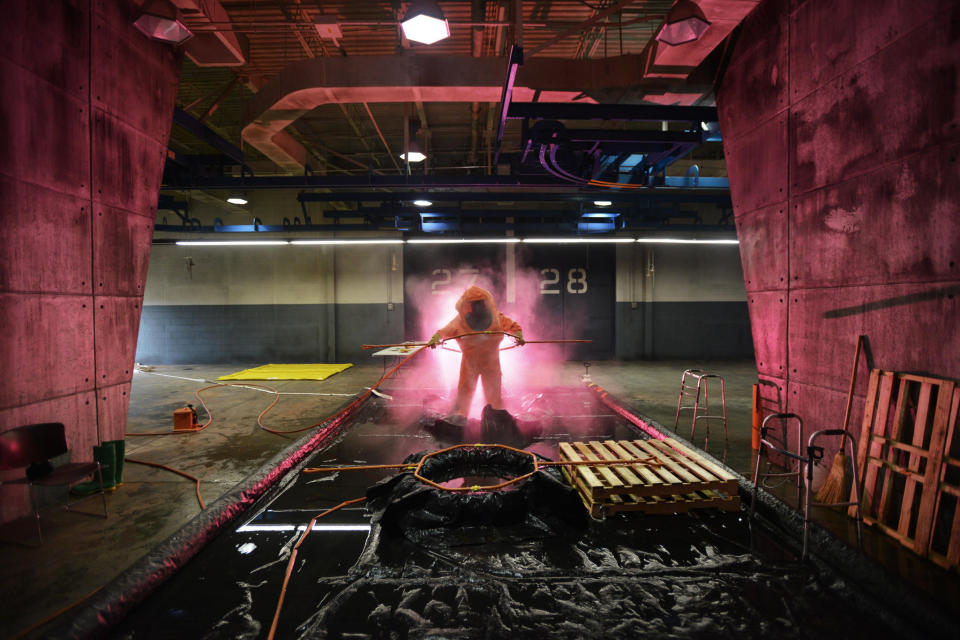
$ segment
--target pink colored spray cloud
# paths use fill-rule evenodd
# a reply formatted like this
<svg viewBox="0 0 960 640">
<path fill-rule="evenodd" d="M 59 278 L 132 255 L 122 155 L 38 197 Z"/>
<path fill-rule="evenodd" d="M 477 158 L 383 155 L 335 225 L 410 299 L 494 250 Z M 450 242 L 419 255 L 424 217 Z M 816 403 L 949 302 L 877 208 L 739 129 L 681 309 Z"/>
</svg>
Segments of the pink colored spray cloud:
<svg viewBox="0 0 960 640">
<path fill-rule="evenodd" d="M 560 318 L 551 318 L 542 301 L 539 272 L 532 269 L 516 268 L 514 275 L 514 302 L 510 303 L 496 294 L 495 281 L 505 282 L 507 278 L 492 269 L 459 269 L 438 279 L 408 277 L 405 284 L 406 302 L 417 306 L 419 322 L 415 336 L 424 342 L 456 315 L 455 303 L 467 287 L 476 285 L 494 292 L 499 311 L 516 321 L 523 327 L 525 340 L 547 340 L 560 338 Z M 514 414 L 518 409 L 521 397 L 548 387 L 572 383 L 559 376 L 566 358 L 564 346 L 551 344 L 531 344 L 520 347 L 502 350 L 500 354 L 503 395 L 506 408 Z M 431 382 L 428 386 L 446 390 L 451 405 L 459 377 L 460 354 L 440 348 L 420 355 L 417 359 L 418 375 Z M 478 417 L 484 404 L 482 388 L 479 384 L 470 409 L 470 417 Z M 505 337 L 500 348 L 512 346 L 515 340 Z M 456 342 L 450 341 L 447 345 L 456 349 Z M 552 334 L 549 327 L 556 327 Z M 439 409 L 444 412 L 449 406 Z"/>
</svg>

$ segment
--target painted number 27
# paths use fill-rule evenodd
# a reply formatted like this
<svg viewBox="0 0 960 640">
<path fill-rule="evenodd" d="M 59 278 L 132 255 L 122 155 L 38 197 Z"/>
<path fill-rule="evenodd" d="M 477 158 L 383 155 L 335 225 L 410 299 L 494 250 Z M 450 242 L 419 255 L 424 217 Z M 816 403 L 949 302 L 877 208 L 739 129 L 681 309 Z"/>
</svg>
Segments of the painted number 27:
<svg viewBox="0 0 960 640">
<path fill-rule="evenodd" d="M 567 273 L 566 291 L 571 294 L 585 294 L 588 290 L 587 273 L 585 268 L 570 268 Z M 560 270 L 555 268 L 546 268 L 540 270 L 540 274 L 544 278 L 540 280 L 540 291 L 541 295 L 558 295 L 562 292 L 559 287 L 560 279 Z"/>
</svg>

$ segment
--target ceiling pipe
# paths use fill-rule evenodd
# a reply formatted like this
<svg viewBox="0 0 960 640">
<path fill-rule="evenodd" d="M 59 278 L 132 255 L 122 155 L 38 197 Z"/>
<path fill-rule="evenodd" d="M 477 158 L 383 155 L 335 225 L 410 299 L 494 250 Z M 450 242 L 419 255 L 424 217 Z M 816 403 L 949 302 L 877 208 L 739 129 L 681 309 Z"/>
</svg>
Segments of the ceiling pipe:
<svg viewBox="0 0 960 640">
<path fill-rule="evenodd" d="M 307 152 L 284 129 L 303 115 L 323 104 L 402 102 L 499 102 L 507 61 L 504 57 L 386 56 L 315 58 L 291 63 L 248 102 L 242 138 L 289 173 L 302 173 Z M 539 90 L 544 101 L 594 103 L 586 94 L 630 87 L 659 94 L 669 91 L 686 90 L 690 103 L 710 91 L 710 87 L 677 87 L 659 80 L 644 80 L 640 56 L 628 55 L 601 60 L 530 59 L 519 69 L 513 93 L 513 102 L 531 102 Z"/>
<path fill-rule="evenodd" d="M 635 0 L 622 0 L 598 12 L 588 19 L 563 31 L 545 42 L 531 49 L 527 52 L 527 56 L 531 58 L 554 44 L 561 41 L 570 35 L 580 32 L 590 27 L 600 20 L 614 13 L 637 1 Z"/>
<path fill-rule="evenodd" d="M 480 103 L 475 101 L 471 103 L 471 138 L 470 149 L 468 160 L 469 164 L 477 164 L 478 160 L 478 147 Z M 484 29 L 480 27 L 473 27 L 471 35 L 471 53 L 472 57 L 481 57 L 483 46 Z M 471 0 L 471 19 L 474 21 L 482 21 L 485 16 L 486 4 L 485 0 Z"/>
</svg>

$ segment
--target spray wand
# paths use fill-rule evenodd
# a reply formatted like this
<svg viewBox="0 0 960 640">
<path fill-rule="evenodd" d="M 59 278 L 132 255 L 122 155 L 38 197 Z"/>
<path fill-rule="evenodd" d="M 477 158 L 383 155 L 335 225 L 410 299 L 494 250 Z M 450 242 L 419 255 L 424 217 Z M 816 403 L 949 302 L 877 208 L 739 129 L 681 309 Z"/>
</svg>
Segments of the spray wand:
<svg viewBox="0 0 960 640">
<path fill-rule="evenodd" d="M 416 347 L 429 346 L 430 342 L 406 342 L 408 343 L 388 344 L 380 344 L 360 345 L 363 350 L 397 347 Z M 503 331 L 481 331 L 477 332 L 471 332 L 445 338 L 440 341 L 441 346 L 445 342 L 458 339 L 464 337 L 478 335 L 492 335 L 499 334 L 518 339 L 519 336 Z M 524 340 L 525 344 L 553 344 L 592 343 L 592 340 L 576 339 L 570 339 L 568 340 Z M 505 348 L 514 348 L 516 345 Z"/>
</svg>

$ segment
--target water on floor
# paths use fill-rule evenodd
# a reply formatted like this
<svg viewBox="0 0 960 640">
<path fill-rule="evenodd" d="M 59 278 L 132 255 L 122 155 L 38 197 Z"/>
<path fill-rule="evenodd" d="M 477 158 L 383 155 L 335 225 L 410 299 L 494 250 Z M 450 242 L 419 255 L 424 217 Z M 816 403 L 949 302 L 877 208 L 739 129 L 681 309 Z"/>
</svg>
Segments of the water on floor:
<svg viewBox="0 0 960 640">
<path fill-rule="evenodd" d="M 321 518 L 300 548 L 277 625 L 277 638 L 631 638 L 645 636 L 670 638 L 765 637 L 862 637 L 907 632 L 897 620 L 885 619 L 833 574 L 824 574 L 801 562 L 774 541 L 774 536 L 749 524 L 741 514 L 706 511 L 674 515 L 623 514 L 562 531 L 526 530 L 511 536 L 424 537 L 415 541 L 379 526 L 361 502 Z M 346 500 L 364 496 L 370 486 L 397 473 L 391 469 L 297 474 L 249 510 L 129 616 L 111 635 L 122 638 L 264 638 L 273 620 L 288 560 L 305 524 L 315 515 Z M 424 429 L 423 416 L 433 415 L 430 402 L 395 392 L 392 401 L 378 400 L 366 404 L 337 439 L 311 457 L 306 467 L 390 464 L 445 445 Z M 538 398 L 525 398 L 519 420 L 526 450 L 556 460 L 558 441 L 639 439 L 643 434 L 601 405 L 592 391 L 578 388 L 544 391 Z M 477 441 L 478 424 L 467 424 L 466 442 Z"/>
</svg>

